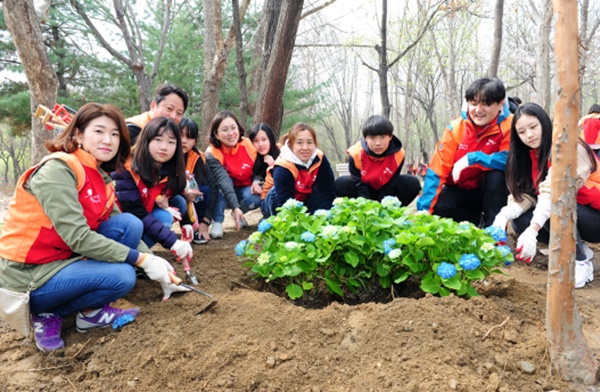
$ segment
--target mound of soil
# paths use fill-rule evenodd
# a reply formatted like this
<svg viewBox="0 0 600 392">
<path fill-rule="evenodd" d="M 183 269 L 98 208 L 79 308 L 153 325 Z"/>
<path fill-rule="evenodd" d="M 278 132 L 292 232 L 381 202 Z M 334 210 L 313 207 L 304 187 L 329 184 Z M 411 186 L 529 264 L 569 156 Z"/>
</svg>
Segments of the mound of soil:
<svg viewBox="0 0 600 392">
<path fill-rule="evenodd" d="M 142 309 L 135 322 L 115 331 L 109 328 L 81 334 L 75 331 L 73 317 L 66 319 L 63 328 L 66 349 L 46 354 L 39 352 L 33 343 L 0 322 L 0 391 L 128 391 L 451 391 L 582 391 L 595 389 L 571 384 L 561 379 L 551 367 L 545 328 L 546 286 L 547 272 L 538 266 L 545 257 L 539 255 L 533 267 L 517 264 L 505 268 L 506 276 L 496 275 L 478 288 L 482 296 L 467 300 L 452 296 L 443 298 L 427 295 L 420 298 L 396 297 L 386 303 L 366 303 L 355 305 L 333 303 L 318 309 L 302 307 L 272 293 L 259 290 L 237 260 L 233 248 L 257 227 L 255 218 L 250 229 L 236 233 L 228 224 L 225 239 L 194 247 L 196 255 L 191 267 L 200 281 L 199 288 L 212 294 L 218 303 L 204 314 L 194 314 L 210 302 L 207 298 L 196 293 L 176 293 L 169 301 L 161 302 L 162 292 L 158 283 L 140 279 L 132 292 L 117 304 L 124 307 L 138 306 Z M 596 282 L 575 292 L 588 343 L 596 356 L 600 357 L 600 296 Z M 156 246 L 157 255 L 173 260 L 172 255 Z M 179 275 L 184 276 L 177 264 Z"/>
</svg>

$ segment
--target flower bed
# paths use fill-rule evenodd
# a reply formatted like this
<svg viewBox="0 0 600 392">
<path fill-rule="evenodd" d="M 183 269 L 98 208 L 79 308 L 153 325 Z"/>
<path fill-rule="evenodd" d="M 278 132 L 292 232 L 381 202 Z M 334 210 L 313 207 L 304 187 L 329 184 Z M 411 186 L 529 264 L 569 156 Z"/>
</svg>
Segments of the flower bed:
<svg viewBox="0 0 600 392">
<path fill-rule="evenodd" d="M 470 297 L 479 295 L 472 284 L 494 273 L 503 273 L 498 267 L 513 262 L 513 256 L 508 247 L 496 245 L 506 239 L 505 232 L 491 229 L 482 230 L 467 222 L 457 223 L 451 220 L 423 213 L 415 213 L 401 205 L 396 197 L 385 197 L 381 203 L 363 198 L 337 198 L 331 211 L 319 210 L 310 216 L 301 202 L 290 200 L 280 209 L 277 215 L 261 222 L 255 232 L 236 246 L 236 254 L 253 273 L 267 282 L 283 283 L 290 299 L 299 299 L 307 292 L 315 292 L 325 284 L 329 292 L 341 297 L 364 289 L 375 281 L 384 289 L 413 277 L 420 281 L 420 289 L 425 292 L 446 296 L 453 292 L 457 295 Z"/>
</svg>

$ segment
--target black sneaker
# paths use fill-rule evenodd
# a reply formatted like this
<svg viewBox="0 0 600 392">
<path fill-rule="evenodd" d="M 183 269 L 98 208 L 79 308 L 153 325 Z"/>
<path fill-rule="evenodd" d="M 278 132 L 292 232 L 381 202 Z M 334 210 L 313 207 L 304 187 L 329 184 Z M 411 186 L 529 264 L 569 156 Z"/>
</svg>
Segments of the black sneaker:
<svg viewBox="0 0 600 392">
<path fill-rule="evenodd" d="M 197 234 L 199 233 L 195 233 L 194 236 L 193 243 L 196 244 L 204 244 L 208 243 L 208 240 L 202 237 L 202 238 Z"/>
</svg>

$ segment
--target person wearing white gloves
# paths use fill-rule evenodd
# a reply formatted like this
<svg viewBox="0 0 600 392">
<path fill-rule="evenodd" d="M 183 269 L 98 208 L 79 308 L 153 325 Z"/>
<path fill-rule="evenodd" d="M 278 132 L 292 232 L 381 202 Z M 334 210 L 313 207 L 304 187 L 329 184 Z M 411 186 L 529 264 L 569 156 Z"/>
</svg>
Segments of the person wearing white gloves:
<svg viewBox="0 0 600 392">
<path fill-rule="evenodd" d="M 476 80 L 465 91 L 465 103 L 459 116 L 449 124 L 437 144 L 425 176 L 421 195 L 417 201 L 417 210 L 425 211 L 460 222 L 465 220 L 484 227 L 491 225 L 500 208 L 505 205 L 508 193 L 504 173 L 509 145 L 511 114 L 508 106 L 504 84 L 498 78 L 488 77 Z"/>
<path fill-rule="evenodd" d="M 536 253 L 538 240 L 547 244 L 549 240 L 549 221 L 551 206 L 550 188 L 551 170 L 550 161 L 552 137 L 552 121 L 543 108 L 534 103 L 527 103 L 517 109 L 511 127 L 511 140 L 507 164 L 507 183 L 510 193 L 507 205 L 501 209 L 492 225 L 506 230 L 508 220 L 512 222 L 512 226 L 519 236 L 516 244 L 517 259 L 530 263 Z M 600 220 L 600 172 L 595 155 L 589 146 L 580 139 L 577 150 L 577 171 L 575 182 L 577 189 L 577 234 L 575 276 L 575 287 L 579 288 L 593 280 L 593 265 L 591 261 L 593 253 L 583 241 L 600 242 L 600 230 L 597 225 Z"/>
<path fill-rule="evenodd" d="M 125 170 L 120 172 L 116 171 L 110 174 L 115 181 L 116 195 L 120 205 L 124 212 L 129 212 L 138 217 L 144 223 L 144 231 L 143 240 L 150 248 L 157 242 L 174 253 L 179 260 L 191 260 L 193 256 L 193 250 L 190 244 L 191 240 L 188 228 L 182 227 L 183 239 L 178 239 L 176 234 L 170 229 L 174 221 L 180 221 L 187 210 L 187 204 L 184 198 L 180 195 L 186 185 L 185 175 L 181 175 L 185 170 L 180 131 L 173 121 L 165 117 L 157 117 L 149 121 L 139 135 L 131 157 L 124 164 Z"/>
</svg>

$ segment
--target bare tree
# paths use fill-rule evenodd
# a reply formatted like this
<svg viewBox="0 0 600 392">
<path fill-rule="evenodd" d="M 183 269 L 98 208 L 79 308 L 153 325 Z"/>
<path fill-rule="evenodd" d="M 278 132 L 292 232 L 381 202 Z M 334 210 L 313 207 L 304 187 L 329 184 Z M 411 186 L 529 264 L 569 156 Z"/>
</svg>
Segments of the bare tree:
<svg viewBox="0 0 600 392">
<path fill-rule="evenodd" d="M 550 63 L 549 54 L 550 56 L 550 36 L 552 16 L 552 0 L 543 0 L 542 10 L 539 13 L 538 24 L 538 32 L 536 50 L 536 79 L 537 95 L 536 100 L 546 111 L 550 111 L 551 103 L 551 86 Z"/>
<path fill-rule="evenodd" d="M 581 22 L 579 40 L 580 40 L 581 48 L 579 59 L 580 59 L 580 85 L 584 85 L 585 80 L 589 73 L 588 66 L 588 57 L 592 40 L 596 34 L 600 25 L 600 15 L 590 13 L 590 0 L 581 0 L 580 15 Z M 594 20 L 591 15 L 596 15 Z M 592 68 L 596 69 L 598 67 L 594 66 Z M 580 92 L 583 93 L 583 88 Z"/>
<path fill-rule="evenodd" d="M 493 45 L 491 55 L 490 65 L 488 75 L 496 77 L 498 76 L 498 69 L 499 65 L 502 42 L 503 14 L 504 6 L 504 0 L 496 0 L 496 3 L 494 15 L 494 28 Z"/>
<path fill-rule="evenodd" d="M 3 4 L 4 16 L 6 23 L 22 63 L 29 86 L 31 99 L 30 107 L 33 114 L 39 105 L 53 107 L 57 98 L 57 82 L 55 73 L 50 63 L 43 41 L 42 33 L 32 0 L 4 0 Z M 43 124 L 36 118 L 32 116 L 32 140 L 31 157 L 33 162 L 39 161 L 47 152 L 44 147 L 45 141 L 52 138 L 52 134 L 44 130 Z"/>
<path fill-rule="evenodd" d="M 270 53 L 264 53 L 268 58 L 264 74 L 259 91 L 254 117 L 256 122 L 264 122 L 270 124 L 273 129 L 280 129 L 283 115 L 283 94 L 294 47 L 297 31 L 302 11 L 304 0 L 283 0 L 281 6 L 273 40 L 272 48 Z"/>
<path fill-rule="evenodd" d="M 243 41 L 241 29 L 241 20 L 239 14 L 239 4 L 238 0 L 232 0 L 233 22 L 233 26 L 235 31 L 236 45 L 236 63 L 238 72 L 238 76 L 240 88 L 240 122 L 247 127 L 248 101 L 246 79 L 247 75 L 245 70 L 243 50 Z"/>
<path fill-rule="evenodd" d="M 577 125 L 579 114 L 579 100 L 578 59 L 577 31 L 578 27 L 577 3 L 570 0 L 553 0 L 556 17 L 556 26 L 555 49 L 557 59 L 559 92 L 554 112 L 551 185 L 552 204 L 548 286 L 547 295 L 547 318 L 546 322 L 549 339 L 551 343 L 551 359 L 554 366 L 562 376 L 572 381 L 590 385 L 596 383 L 598 372 L 598 365 L 583 334 L 581 322 L 573 294 L 575 242 L 573 233 L 576 229 L 576 193 L 575 180 L 577 161 Z"/>
<path fill-rule="evenodd" d="M 80 0 L 69 0 L 72 6 L 84 21 L 100 45 L 116 59 L 124 64 L 133 71 L 138 87 L 140 110 L 143 112 L 149 110 L 152 97 L 152 87 L 153 81 L 158 72 L 167 37 L 172 19 L 173 0 L 161 0 L 160 9 L 163 13 L 162 18 L 161 34 L 155 59 L 150 71 L 146 64 L 144 38 L 141 32 L 139 23 L 136 18 L 136 14 L 129 0 L 113 0 L 113 4 L 116 18 L 106 9 L 102 10 L 103 19 L 111 22 L 118 27 L 122 34 L 122 38 L 126 45 L 128 56 L 124 55 L 110 44 L 85 10 Z"/>
</svg>

